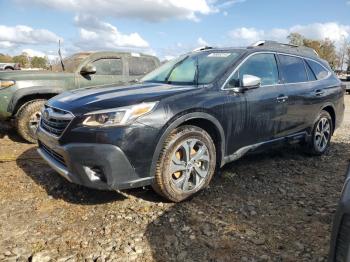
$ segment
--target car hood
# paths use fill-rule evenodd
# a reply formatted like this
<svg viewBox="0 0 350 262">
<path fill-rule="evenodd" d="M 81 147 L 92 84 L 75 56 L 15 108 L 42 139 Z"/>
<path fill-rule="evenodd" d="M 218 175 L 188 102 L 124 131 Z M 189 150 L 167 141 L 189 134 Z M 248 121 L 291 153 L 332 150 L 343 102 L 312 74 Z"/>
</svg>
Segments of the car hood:
<svg viewBox="0 0 350 262">
<path fill-rule="evenodd" d="M 15 70 L 13 71 L 1 71 L 0 74 L 0 80 L 14 80 L 18 81 L 23 80 L 48 80 L 53 79 L 57 80 L 58 79 L 67 77 L 72 75 L 72 73 L 61 72 L 43 71 L 45 70 L 40 71 L 34 70 Z"/>
<path fill-rule="evenodd" d="M 144 84 L 140 84 L 129 86 L 114 86 L 92 87 L 65 92 L 55 97 L 48 102 L 49 105 L 55 107 L 72 112 L 73 114 L 78 115 L 94 111 L 121 107 L 146 102 L 158 101 L 172 95 L 198 89 L 196 86 L 179 86 L 163 84 L 148 83 Z"/>
</svg>

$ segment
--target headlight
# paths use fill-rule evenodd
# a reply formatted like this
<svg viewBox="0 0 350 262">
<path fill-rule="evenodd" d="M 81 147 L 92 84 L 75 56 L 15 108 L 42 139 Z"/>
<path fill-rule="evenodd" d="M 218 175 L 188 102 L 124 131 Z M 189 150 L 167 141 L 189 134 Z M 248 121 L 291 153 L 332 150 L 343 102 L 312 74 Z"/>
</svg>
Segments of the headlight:
<svg viewBox="0 0 350 262">
<path fill-rule="evenodd" d="M 9 87 L 13 85 L 15 85 L 15 81 L 11 80 L 0 80 L 0 88 L 5 88 Z"/>
<path fill-rule="evenodd" d="M 157 102 L 151 102 L 149 103 L 143 103 L 131 106 L 124 107 L 113 109 L 103 110 L 90 113 L 86 114 L 86 117 L 83 122 L 83 125 L 93 127 L 101 127 L 114 126 L 125 125 L 129 124 L 133 120 L 152 111 L 155 106 L 156 106 Z"/>
</svg>

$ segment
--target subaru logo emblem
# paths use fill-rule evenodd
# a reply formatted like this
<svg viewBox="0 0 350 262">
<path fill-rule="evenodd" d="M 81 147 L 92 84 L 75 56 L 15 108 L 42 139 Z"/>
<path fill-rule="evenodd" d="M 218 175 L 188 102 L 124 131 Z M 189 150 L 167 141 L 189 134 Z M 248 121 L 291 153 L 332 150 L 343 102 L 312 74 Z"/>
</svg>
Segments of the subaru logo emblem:
<svg viewBox="0 0 350 262">
<path fill-rule="evenodd" d="M 45 119 L 49 119 L 50 117 L 50 116 L 52 109 L 48 108 L 49 109 L 45 109 L 43 113 L 43 118 Z"/>
</svg>

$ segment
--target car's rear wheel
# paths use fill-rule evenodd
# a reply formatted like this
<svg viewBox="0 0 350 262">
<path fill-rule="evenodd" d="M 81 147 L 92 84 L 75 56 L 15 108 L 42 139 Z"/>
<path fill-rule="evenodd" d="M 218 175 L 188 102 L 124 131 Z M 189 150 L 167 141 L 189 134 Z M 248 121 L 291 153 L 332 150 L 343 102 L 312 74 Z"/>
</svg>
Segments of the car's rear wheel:
<svg viewBox="0 0 350 262">
<path fill-rule="evenodd" d="M 165 142 L 158 161 L 156 171 L 153 187 L 155 191 L 171 201 L 180 202 L 193 195 L 208 185 L 215 171 L 216 157 L 215 145 L 209 134 L 204 130 L 195 126 L 186 125 L 175 129 L 168 137 Z"/>
<path fill-rule="evenodd" d="M 340 226 L 338 238 L 336 244 L 336 262 L 346 262 L 350 261 L 350 217 L 348 216 L 344 216 L 341 226 Z"/>
<path fill-rule="evenodd" d="M 38 99 L 26 103 L 23 105 L 21 107 L 18 111 L 15 122 L 17 131 L 20 136 L 27 141 L 31 143 L 35 143 L 37 142 L 36 131 L 38 127 L 40 119 L 41 114 L 41 110 L 44 105 L 46 101 L 46 100 L 42 99 Z"/>
<path fill-rule="evenodd" d="M 307 144 L 305 148 L 307 152 L 308 153 L 314 155 L 321 155 L 326 151 L 329 146 L 331 139 L 333 131 L 333 124 L 332 119 L 330 115 L 327 111 L 322 110 L 319 115 L 313 129 L 311 138 Z"/>
</svg>

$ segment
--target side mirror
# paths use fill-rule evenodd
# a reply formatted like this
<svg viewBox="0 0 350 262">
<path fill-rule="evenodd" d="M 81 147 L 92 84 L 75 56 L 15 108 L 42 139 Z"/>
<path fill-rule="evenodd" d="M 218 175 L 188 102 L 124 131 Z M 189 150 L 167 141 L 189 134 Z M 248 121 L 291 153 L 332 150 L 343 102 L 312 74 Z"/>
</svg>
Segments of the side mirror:
<svg viewBox="0 0 350 262">
<path fill-rule="evenodd" d="M 242 87 L 245 89 L 251 89 L 258 88 L 261 84 L 261 78 L 257 77 L 253 75 L 244 74 L 242 80 Z"/>
<path fill-rule="evenodd" d="M 89 63 L 87 64 L 86 65 L 82 67 L 81 72 L 80 70 L 81 75 L 86 75 L 95 74 L 96 72 L 96 68 L 93 64 Z"/>
</svg>

